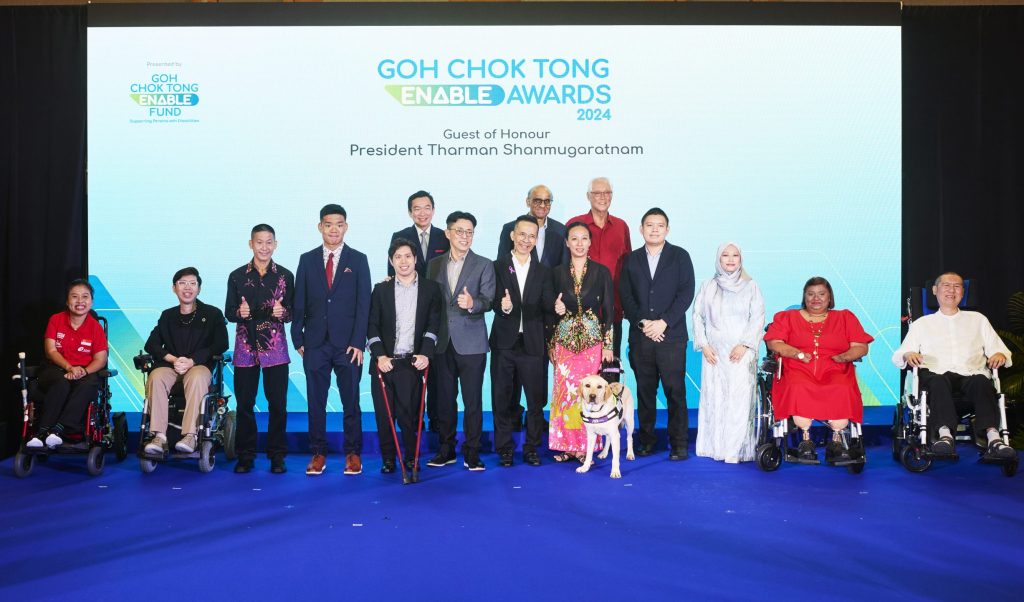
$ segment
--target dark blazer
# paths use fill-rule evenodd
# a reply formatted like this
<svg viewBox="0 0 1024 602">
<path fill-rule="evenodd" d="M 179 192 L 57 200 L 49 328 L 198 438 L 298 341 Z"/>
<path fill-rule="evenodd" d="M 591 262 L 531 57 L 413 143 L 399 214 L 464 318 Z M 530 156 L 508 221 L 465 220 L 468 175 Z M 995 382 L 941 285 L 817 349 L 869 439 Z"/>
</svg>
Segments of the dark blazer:
<svg viewBox="0 0 1024 602">
<path fill-rule="evenodd" d="M 431 226 L 427 252 L 427 262 L 423 258 L 418 229 L 414 225 L 393 233 L 389 244 L 399 238 L 403 238 L 413 243 L 416 257 L 416 264 L 415 269 L 420 276 L 426 276 L 426 267 L 430 260 L 450 250 L 450 244 L 442 229 Z M 394 270 L 388 261 L 387 272 L 389 276 L 394 276 Z"/>
<path fill-rule="evenodd" d="M 470 250 L 467 255 L 453 295 L 450 291 L 447 275 L 447 266 L 451 253 L 445 253 L 435 258 L 428 264 L 427 277 L 440 285 L 445 311 L 440 330 L 437 351 L 442 352 L 446 350 L 450 341 L 456 352 L 462 355 L 488 353 L 488 334 L 484 316 L 491 308 L 495 290 L 494 270 L 492 262 Z M 457 303 L 457 297 L 465 287 L 474 300 L 474 306 L 469 310 L 461 309 Z"/>
<path fill-rule="evenodd" d="M 367 333 L 370 352 L 375 357 L 393 355 L 396 341 L 396 327 L 397 321 L 395 299 L 395 278 L 375 285 L 371 296 L 369 320 Z M 442 306 L 443 300 L 439 285 L 435 282 L 420 276 L 417 285 L 417 296 L 414 335 L 415 354 L 433 357 L 443 312 Z"/>
<path fill-rule="evenodd" d="M 554 268 L 568 261 L 569 255 L 565 240 L 566 230 L 565 225 L 549 217 L 547 224 L 543 257 L 538 260 L 548 268 Z M 515 220 L 504 225 L 500 235 L 497 255 L 497 259 L 508 258 L 512 251 L 513 245 L 510 235 L 514 228 Z M 538 259 L 536 248 L 530 253 L 535 263 Z"/>
<path fill-rule="evenodd" d="M 575 295 L 570 260 L 552 270 L 552 302 L 547 309 L 551 326 L 556 325 L 563 318 L 554 312 L 554 302 L 561 293 L 563 302 L 566 306 L 567 314 L 576 313 L 582 304 L 584 311 L 590 308 L 601 322 L 602 330 L 607 331 L 615 319 L 615 299 L 611 273 L 608 268 L 593 260 L 589 260 L 581 288 L 579 300 Z"/>
<path fill-rule="evenodd" d="M 640 320 L 651 320 L 664 319 L 668 325 L 665 334 L 665 340 L 688 341 L 688 331 L 684 314 L 694 299 L 694 274 L 691 258 L 685 249 L 665 242 L 653 280 L 650 274 L 645 246 L 631 252 L 624 263 L 620 284 L 620 296 L 625 318 L 630 322 L 629 338 L 644 336 L 639 325 Z"/>
<path fill-rule="evenodd" d="M 361 350 L 365 347 L 371 290 L 369 269 L 366 255 L 345 244 L 340 254 L 332 288 L 328 291 L 323 258 L 323 245 L 301 255 L 295 279 L 294 312 L 291 327 L 293 344 L 296 349 L 303 346 L 316 348 L 322 345 L 329 339 L 332 344 L 343 349 L 351 346 Z"/>
<path fill-rule="evenodd" d="M 494 263 L 496 284 L 493 305 L 494 314 L 489 342 L 492 350 L 499 349 L 513 349 L 519 334 L 520 317 L 523 324 L 524 350 L 531 355 L 545 356 L 546 348 L 545 314 L 549 305 L 553 306 L 554 302 L 550 269 L 535 259 L 531 261 L 525 284 L 525 291 L 520 291 L 517 277 L 514 271 L 517 267 L 510 257 L 497 259 Z M 507 289 L 512 302 L 512 310 L 508 315 L 503 312 L 500 305 Z"/>
<path fill-rule="evenodd" d="M 228 336 L 225 317 L 219 308 L 204 303 L 196 299 L 195 316 L 190 324 L 194 328 L 202 328 L 202 335 L 194 349 L 180 349 L 176 347 L 172 333 L 180 320 L 179 305 L 163 310 L 145 345 L 145 351 L 153 357 L 154 367 L 171 367 L 172 365 L 163 359 L 166 354 L 188 357 L 197 365 L 204 365 L 212 370 L 214 366 L 213 356 L 223 354 L 228 348 Z"/>
</svg>

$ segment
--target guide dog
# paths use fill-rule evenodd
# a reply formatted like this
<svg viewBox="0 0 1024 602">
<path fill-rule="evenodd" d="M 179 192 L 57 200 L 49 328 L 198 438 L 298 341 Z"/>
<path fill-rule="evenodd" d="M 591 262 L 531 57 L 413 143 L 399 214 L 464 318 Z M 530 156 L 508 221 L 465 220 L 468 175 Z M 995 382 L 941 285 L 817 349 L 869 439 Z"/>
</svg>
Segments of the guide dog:
<svg viewBox="0 0 1024 602">
<path fill-rule="evenodd" d="M 606 458 L 610 447 L 612 452 L 612 461 L 611 478 L 621 478 L 620 465 L 620 440 L 619 429 L 625 424 L 627 443 L 626 459 L 631 461 L 635 459 L 633 447 L 634 413 L 634 400 L 632 392 L 619 382 L 609 383 L 603 378 L 595 375 L 584 378 L 579 385 L 579 396 L 582 418 L 587 434 L 587 447 L 586 458 L 582 466 L 576 469 L 577 473 L 587 473 L 593 464 L 593 456 L 598 435 L 604 435 L 606 444 L 598 457 L 602 459 Z"/>
</svg>

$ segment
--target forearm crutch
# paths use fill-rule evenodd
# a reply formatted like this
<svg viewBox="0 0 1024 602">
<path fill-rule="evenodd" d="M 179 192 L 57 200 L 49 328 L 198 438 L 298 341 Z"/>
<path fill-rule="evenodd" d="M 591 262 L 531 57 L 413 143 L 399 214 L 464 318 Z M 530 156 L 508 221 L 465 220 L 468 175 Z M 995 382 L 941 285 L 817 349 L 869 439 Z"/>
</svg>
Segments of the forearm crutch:
<svg viewBox="0 0 1024 602">
<path fill-rule="evenodd" d="M 414 459 L 412 471 L 412 483 L 418 482 L 418 475 L 419 457 L 424 414 L 425 408 L 425 399 L 427 391 L 427 382 L 429 371 L 429 365 L 424 368 L 422 376 L 421 399 L 419 410 L 416 441 L 416 447 L 414 451 Z"/>
<path fill-rule="evenodd" d="M 390 427 L 392 433 L 398 461 L 401 469 L 403 484 L 408 484 L 410 481 L 408 476 L 403 458 L 402 452 L 397 435 L 393 414 L 390 408 L 390 403 L 386 392 L 386 388 L 383 379 L 383 375 L 378 366 L 377 373 L 382 395 L 386 410 Z"/>
</svg>

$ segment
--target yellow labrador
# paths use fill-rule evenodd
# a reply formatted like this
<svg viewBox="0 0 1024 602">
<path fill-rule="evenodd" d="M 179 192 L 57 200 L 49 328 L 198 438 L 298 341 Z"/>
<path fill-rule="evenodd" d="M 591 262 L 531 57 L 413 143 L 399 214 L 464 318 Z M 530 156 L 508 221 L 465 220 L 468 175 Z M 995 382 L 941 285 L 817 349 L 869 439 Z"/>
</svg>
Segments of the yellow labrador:
<svg viewBox="0 0 1024 602">
<path fill-rule="evenodd" d="M 587 434 L 587 449 L 586 458 L 582 466 L 576 469 L 578 473 L 587 473 L 593 464 L 593 455 L 598 435 L 605 436 L 604 448 L 598 457 L 602 459 L 606 458 L 610 447 L 612 452 L 612 461 L 611 478 L 621 478 L 620 465 L 620 440 L 619 429 L 625 424 L 627 440 L 626 460 L 634 460 L 633 440 L 634 420 L 634 399 L 630 390 L 621 383 L 609 383 L 599 376 L 588 376 L 582 380 L 579 389 L 579 396 L 582 418 Z"/>
</svg>

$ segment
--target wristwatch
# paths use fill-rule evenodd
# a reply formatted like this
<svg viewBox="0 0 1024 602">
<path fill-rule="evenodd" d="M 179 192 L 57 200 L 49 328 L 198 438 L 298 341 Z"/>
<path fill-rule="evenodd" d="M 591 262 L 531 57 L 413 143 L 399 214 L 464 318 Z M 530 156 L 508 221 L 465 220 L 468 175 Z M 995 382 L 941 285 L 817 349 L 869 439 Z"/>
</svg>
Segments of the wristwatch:
<svg viewBox="0 0 1024 602">
<path fill-rule="evenodd" d="M 806 355 L 801 351 L 796 354 L 795 358 L 802 361 L 805 359 Z"/>
</svg>

